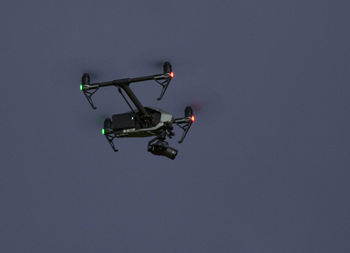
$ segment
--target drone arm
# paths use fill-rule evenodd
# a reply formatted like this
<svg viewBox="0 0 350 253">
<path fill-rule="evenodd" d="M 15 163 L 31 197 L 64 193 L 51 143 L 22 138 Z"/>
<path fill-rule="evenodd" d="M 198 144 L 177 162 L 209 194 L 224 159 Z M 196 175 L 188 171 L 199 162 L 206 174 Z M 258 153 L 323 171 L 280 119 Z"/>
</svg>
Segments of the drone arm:
<svg viewBox="0 0 350 253">
<path fill-rule="evenodd" d="M 172 71 L 172 68 L 169 62 L 165 62 L 163 66 L 164 73 L 154 75 L 131 78 L 120 79 L 107 82 L 95 83 L 90 84 L 90 79 L 89 74 L 85 73 L 82 78 L 82 83 L 80 87 L 93 109 L 97 109 L 96 108 L 93 103 L 92 99 L 92 95 L 101 87 L 114 86 L 122 88 L 127 94 L 141 113 L 147 116 L 147 113 L 142 105 L 134 94 L 128 86 L 132 83 L 146 81 L 150 80 L 154 80 L 163 87 L 162 91 L 158 99 L 159 100 L 162 98 L 170 82 L 174 75 Z"/>
<path fill-rule="evenodd" d="M 171 73 L 171 65 L 170 68 L 164 68 L 165 73 L 161 74 L 154 75 L 141 77 L 134 78 L 130 78 L 128 79 L 128 83 L 141 82 L 143 81 L 154 80 L 163 87 L 160 95 L 157 99 L 157 100 L 161 100 L 170 83 L 170 82 L 174 75 L 172 71 Z M 165 72 L 168 71 L 170 72 Z"/>
<path fill-rule="evenodd" d="M 170 77 L 170 73 L 162 73 L 164 74 L 159 74 L 147 76 L 138 77 L 134 78 L 128 78 L 129 82 L 130 83 L 146 81 L 151 80 L 161 80 L 168 79 Z"/>
<path fill-rule="evenodd" d="M 129 86 L 130 83 L 146 81 L 147 80 L 155 80 L 157 81 L 166 78 L 166 85 L 160 83 L 163 87 L 163 89 L 161 95 L 157 100 L 161 99 L 165 92 L 165 91 L 169 84 L 171 79 L 170 78 L 170 74 L 168 73 L 166 74 L 162 74 L 151 76 L 149 76 L 134 78 L 121 79 L 108 82 L 95 83 L 91 84 L 83 84 L 81 85 L 81 89 L 86 97 L 93 108 L 93 109 L 97 109 L 94 105 L 92 100 L 92 96 L 98 89 L 102 87 L 115 86 L 123 89 L 138 109 L 143 115 L 148 115 L 140 101 L 138 99 L 132 91 Z"/>
<path fill-rule="evenodd" d="M 84 92 L 90 90 L 99 89 L 100 87 L 115 86 L 115 84 L 116 86 L 115 81 L 118 81 L 120 80 L 116 80 L 114 81 L 104 82 L 99 83 L 95 83 L 89 84 L 91 83 L 86 84 L 82 84 L 81 86 L 81 90 Z M 126 79 L 121 79 L 124 80 Z"/>
<path fill-rule="evenodd" d="M 91 83 L 84 84 L 83 83 L 81 87 L 83 91 L 95 89 L 97 89 L 101 87 L 114 86 L 119 86 L 128 85 L 132 83 L 141 82 L 151 80 L 157 80 L 155 81 L 161 80 L 165 80 L 167 81 L 170 77 L 171 79 L 171 73 L 163 73 L 165 74 L 160 74 L 147 76 L 132 78 L 119 79 L 111 81 L 105 82 L 95 83 L 89 84 Z"/>
</svg>

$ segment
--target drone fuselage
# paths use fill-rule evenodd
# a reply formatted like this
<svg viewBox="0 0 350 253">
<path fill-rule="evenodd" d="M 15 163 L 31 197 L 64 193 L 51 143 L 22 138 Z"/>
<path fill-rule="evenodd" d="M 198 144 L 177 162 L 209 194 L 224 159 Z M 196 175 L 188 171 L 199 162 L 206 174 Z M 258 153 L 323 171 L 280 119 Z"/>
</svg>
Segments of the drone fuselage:
<svg viewBox="0 0 350 253">
<path fill-rule="evenodd" d="M 160 109 L 152 107 L 145 107 L 146 110 L 151 117 L 152 124 L 149 126 L 141 126 L 137 120 L 137 113 L 131 112 L 124 113 L 122 114 L 118 114 L 112 115 L 112 123 L 110 131 L 112 133 L 118 138 L 127 137 L 145 137 L 156 136 L 168 126 L 173 124 L 175 118 L 170 114 Z M 107 129 L 104 130 L 107 131 Z"/>
</svg>

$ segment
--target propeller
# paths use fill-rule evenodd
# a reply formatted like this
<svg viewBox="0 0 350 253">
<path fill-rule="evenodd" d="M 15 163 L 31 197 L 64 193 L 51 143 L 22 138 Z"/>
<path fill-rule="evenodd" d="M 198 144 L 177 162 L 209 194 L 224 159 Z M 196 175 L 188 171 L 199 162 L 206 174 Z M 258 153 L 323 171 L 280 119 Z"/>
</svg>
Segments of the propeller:
<svg viewBox="0 0 350 253">
<path fill-rule="evenodd" d="M 101 73 L 95 70 L 94 71 L 90 69 L 86 69 L 86 68 L 79 72 L 82 74 L 85 73 L 89 74 L 90 78 L 90 82 L 93 83 L 98 81 L 100 79 L 98 78 L 103 78 L 103 74 L 102 76 Z"/>
<path fill-rule="evenodd" d="M 98 129 L 102 128 L 104 127 L 104 123 L 107 118 L 111 118 L 112 115 L 110 114 L 111 115 L 105 114 L 98 114 L 93 117 L 94 123 L 94 124 L 97 128 Z"/>
<path fill-rule="evenodd" d="M 153 62 L 152 61 L 151 66 L 153 66 L 158 69 L 162 69 L 163 67 L 164 62 L 166 62 L 169 60 L 158 60 Z"/>
<path fill-rule="evenodd" d="M 217 115 L 221 114 L 225 109 L 224 101 L 221 98 L 222 97 L 215 93 L 209 95 L 203 96 L 197 96 L 194 98 L 185 99 L 188 101 L 192 101 L 190 102 L 182 102 L 180 108 L 183 110 L 186 106 L 190 106 L 192 108 L 194 116 L 200 115 L 201 118 L 205 117 L 204 118 L 214 114 Z"/>
<path fill-rule="evenodd" d="M 104 128 L 104 123 L 106 118 L 111 118 L 112 115 L 104 114 L 98 114 L 94 113 L 92 114 L 88 114 L 82 119 L 84 123 L 83 124 L 85 129 L 88 129 L 88 131 L 99 131 Z"/>
</svg>

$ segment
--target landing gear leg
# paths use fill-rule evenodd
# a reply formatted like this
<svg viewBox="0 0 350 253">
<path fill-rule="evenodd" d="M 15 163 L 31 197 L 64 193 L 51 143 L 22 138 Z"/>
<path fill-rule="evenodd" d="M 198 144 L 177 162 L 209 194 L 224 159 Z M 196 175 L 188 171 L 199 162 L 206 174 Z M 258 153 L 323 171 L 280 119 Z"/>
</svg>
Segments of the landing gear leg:
<svg viewBox="0 0 350 253">
<path fill-rule="evenodd" d="M 107 140 L 111 146 L 114 152 L 118 152 L 118 148 L 117 150 L 116 148 L 113 141 L 115 137 L 109 134 L 105 134 L 105 136 Z"/>
</svg>

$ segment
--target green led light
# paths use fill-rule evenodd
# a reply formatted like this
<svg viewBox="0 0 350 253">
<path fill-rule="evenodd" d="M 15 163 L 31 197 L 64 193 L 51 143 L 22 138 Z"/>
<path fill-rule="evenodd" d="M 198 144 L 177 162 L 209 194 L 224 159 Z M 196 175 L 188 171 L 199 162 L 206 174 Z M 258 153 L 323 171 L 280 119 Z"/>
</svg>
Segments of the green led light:
<svg viewBox="0 0 350 253">
<path fill-rule="evenodd" d="M 83 90 L 83 86 L 84 85 L 80 84 L 80 90 Z"/>
<path fill-rule="evenodd" d="M 103 136 L 105 133 L 105 129 L 103 128 L 101 132 L 102 132 Z"/>
</svg>

